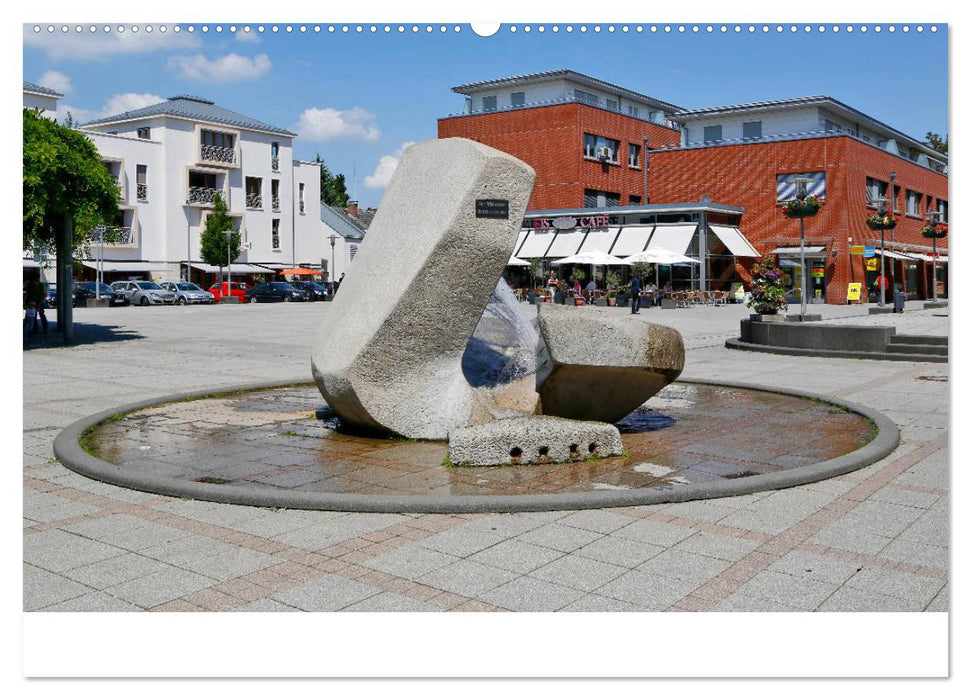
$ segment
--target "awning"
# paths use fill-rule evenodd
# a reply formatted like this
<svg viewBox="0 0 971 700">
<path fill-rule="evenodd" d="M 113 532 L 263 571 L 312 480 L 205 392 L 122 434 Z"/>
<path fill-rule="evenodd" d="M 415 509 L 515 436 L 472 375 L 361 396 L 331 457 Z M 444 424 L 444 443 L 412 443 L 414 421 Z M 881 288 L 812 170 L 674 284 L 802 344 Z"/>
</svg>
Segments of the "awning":
<svg viewBox="0 0 971 700">
<path fill-rule="evenodd" d="M 618 256 L 627 256 L 642 252 L 645 248 L 649 237 L 653 230 L 653 226 L 625 226 L 620 232 L 613 247 L 609 252 L 613 255 Z"/>
<path fill-rule="evenodd" d="M 516 253 L 516 257 L 524 259 L 545 257 L 547 251 L 555 236 L 556 235 L 547 231 L 540 233 L 532 229 L 528 234 L 520 249 Z"/>
<path fill-rule="evenodd" d="M 757 251 L 744 236 L 737 227 L 710 224 L 709 227 L 712 231 L 725 245 L 733 256 L 738 257 L 761 257 Z"/>
<path fill-rule="evenodd" d="M 507 263 L 507 266 L 530 266 L 530 263 L 517 257 L 512 256 Z"/>
<path fill-rule="evenodd" d="M 800 246 L 782 246 L 770 251 L 769 254 L 791 257 L 800 255 Z M 825 257 L 825 246 L 804 246 L 805 257 Z"/>
<path fill-rule="evenodd" d="M 682 255 L 686 254 L 697 227 L 697 223 L 687 224 L 659 225 L 655 228 L 648 245 L 648 248 L 656 246 L 661 247 Z"/>
<path fill-rule="evenodd" d="M 578 252 L 583 253 L 593 249 L 609 252 L 620 230 L 620 227 L 611 227 L 605 230 L 591 230 L 584 241 Z"/>
<path fill-rule="evenodd" d="M 99 263 L 98 261 L 82 260 L 82 264 L 86 267 L 97 270 L 100 267 L 105 272 L 148 272 L 169 270 L 169 266 L 164 263 L 154 263 L 138 261 L 110 261 L 106 260 Z"/>
<path fill-rule="evenodd" d="M 909 255 L 905 255 L 894 251 L 885 250 L 885 251 L 876 250 L 875 252 L 878 254 L 883 254 L 885 257 L 890 258 L 910 261 L 914 261 L 917 259 Z"/>
<path fill-rule="evenodd" d="M 570 231 L 562 232 L 558 232 L 553 243 L 547 252 L 545 257 L 558 258 L 576 255 L 586 234 L 586 229 L 576 229 Z"/>
<path fill-rule="evenodd" d="M 231 273 L 243 273 L 264 274 L 277 271 L 271 269 L 266 266 L 255 265 L 246 263 L 233 263 L 230 269 Z M 221 270 L 218 266 L 214 266 L 202 263 L 192 263 L 192 267 L 209 274 L 217 273 Z M 224 267 L 222 269 L 224 271 L 228 268 Z"/>
<path fill-rule="evenodd" d="M 528 230 L 521 230 L 518 235 L 516 242 L 513 249 L 512 255 L 515 257 L 518 250 L 524 241 L 528 233 Z"/>
<path fill-rule="evenodd" d="M 921 253 L 909 253 L 907 254 L 925 262 L 933 262 L 934 258 L 930 255 L 925 254 Z M 943 254 L 938 254 L 937 263 L 947 263 L 947 255 Z"/>
<path fill-rule="evenodd" d="M 40 264 L 36 261 L 32 259 L 28 259 L 24 258 L 23 261 L 23 268 L 39 268 Z"/>
</svg>

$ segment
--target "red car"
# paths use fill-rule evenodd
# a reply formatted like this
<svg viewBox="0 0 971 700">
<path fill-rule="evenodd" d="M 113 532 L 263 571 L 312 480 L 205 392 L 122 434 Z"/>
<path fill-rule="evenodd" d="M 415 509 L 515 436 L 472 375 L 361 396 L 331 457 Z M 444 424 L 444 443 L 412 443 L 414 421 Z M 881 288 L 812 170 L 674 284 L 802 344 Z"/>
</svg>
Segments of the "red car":
<svg viewBox="0 0 971 700">
<path fill-rule="evenodd" d="M 230 294 L 235 297 L 239 297 L 240 303 L 245 303 L 245 296 L 246 292 L 249 288 L 247 284 L 235 282 L 228 283 L 223 282 L 212 285 L 208 290 L 215 297 L 215 301 L 219 302 L 224 295 L 226 295 L 227 285 L 232 284 Z"/>
</svg>

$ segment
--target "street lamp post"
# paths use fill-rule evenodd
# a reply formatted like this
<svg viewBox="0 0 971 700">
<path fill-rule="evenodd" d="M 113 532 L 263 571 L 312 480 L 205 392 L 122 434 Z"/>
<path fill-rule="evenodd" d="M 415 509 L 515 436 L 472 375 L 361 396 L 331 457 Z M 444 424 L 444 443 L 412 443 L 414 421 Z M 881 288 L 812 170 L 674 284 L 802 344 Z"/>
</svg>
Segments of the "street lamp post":
<svg viewBox="0 0 971 700">
<path fill-rule="evenodd" d="M 937 252 L 936 245 L 937 235 L 932 238 L 933 253 L 932 266 L 932 302 L 938 302 L 937 291 Z M 942 212 L 938 211 L 928 211 L 928 219 L 930 226 L 935 227 L 942 216 Z"/>
<path fill-rule="evenodd" d="M 231 242 L 234 231 L 228 229 L 225 233 L 227 241 L 227 280 L 226 297 L 227 299 L 232 298 L 231 289 Z"/>
<path fill-rule="evenodd" d="M 801 316 L 804 321 L 807 314 L 807 295 L 808 291 L 807 280 L 807 274 L 805 258 L 805 238 L 804 217 L 800 217 L 800 271 L 801 283 L 800 287 L 801 303 Z M 812 180 L 809 178 L 792 178 L 795 185 L 797 198 L 801 200 L 806 198 L 808 184 Z"/>
<path fill-rule="evenodd" d="M 335 280 L 336 275 L 335 256 L 335 247 L 336 241 L 338 236 L 333 233 L 328 236 L 332 250 L 332 261 L 330 276 L 331 280 L 331 286 L 333 289 L 333 283 Z"/>
</svg>

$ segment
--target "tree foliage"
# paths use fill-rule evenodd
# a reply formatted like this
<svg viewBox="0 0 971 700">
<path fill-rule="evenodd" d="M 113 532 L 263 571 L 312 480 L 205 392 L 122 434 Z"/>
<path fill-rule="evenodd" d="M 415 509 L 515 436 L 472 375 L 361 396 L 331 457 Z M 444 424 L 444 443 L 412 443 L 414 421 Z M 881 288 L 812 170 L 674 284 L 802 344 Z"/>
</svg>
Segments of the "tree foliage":
<svg viewBox="0 0 971 700">
<path fill-rule="evenodd" d="M 949 137 L 946 133 L 943 138 L 937 133 L 928 131 L 925 136 L 927 145 L 939 152 L 946 155 L 948 154 L 948 141 Z"/>
<path fill-rule="evenodd" d="M 320 167 L 320 179 L 321 201 L 330 206 L 337 207 L 346 207 L 349 200 L 349 196 L 346 189 L 345 175 L 341 174 L 333 175 L 328 167 L 317 153 L 315 161 Z"/>
<path fill-rule="evenodd" d="M 229 262 L 228 251 L 234 260 L 240 256 L 241 240 L 240 233 L 234 229 L 232 219 L 229 217 L 227 207 L 221 196 L 217 193 L 214 199 L 213 208 L 206 220 L 200 243 L 202 259 L 208 264 L 221 268 L 227 266 Z M 227 244 L 225 232 L 233 229 L 233 234 L 227 252 Z"/>
<path fill-rule="evenodd" d="M 95 228 L 113 220 L 118 214 L 119 187 L 105 167 L 94 144 L 81 133 L 39 115 L 37 111 L 24 108 L 23 113 L 23 247 L 28 250 L 39 243 L 53 248 L 58 232 L 56 228 L 62 215 L 73 220 L 73 248 L 77 250 L 85 245 Z"/>
</svg>

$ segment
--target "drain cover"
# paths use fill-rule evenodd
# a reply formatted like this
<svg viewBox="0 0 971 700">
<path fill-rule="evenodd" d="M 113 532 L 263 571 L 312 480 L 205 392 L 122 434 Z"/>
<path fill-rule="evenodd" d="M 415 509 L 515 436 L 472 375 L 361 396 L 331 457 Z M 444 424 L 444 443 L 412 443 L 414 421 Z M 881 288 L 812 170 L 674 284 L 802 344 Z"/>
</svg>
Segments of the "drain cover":
<svg viewBox="0 0 971 700">
<path fill-rule="evenodd" d="M 220 484 L 229 484 L 233 480 L 214 477 L 202 477 L 194 480 L 201 483 Z"/>
<path fill-rule="evenodd" d="M 926 376 L 920 376 L 916 377 L 917 380 L 928 381 L 944 382 L 948 382 L 948 376 L 936 376 L 928 375 Z"/>
</svg>

